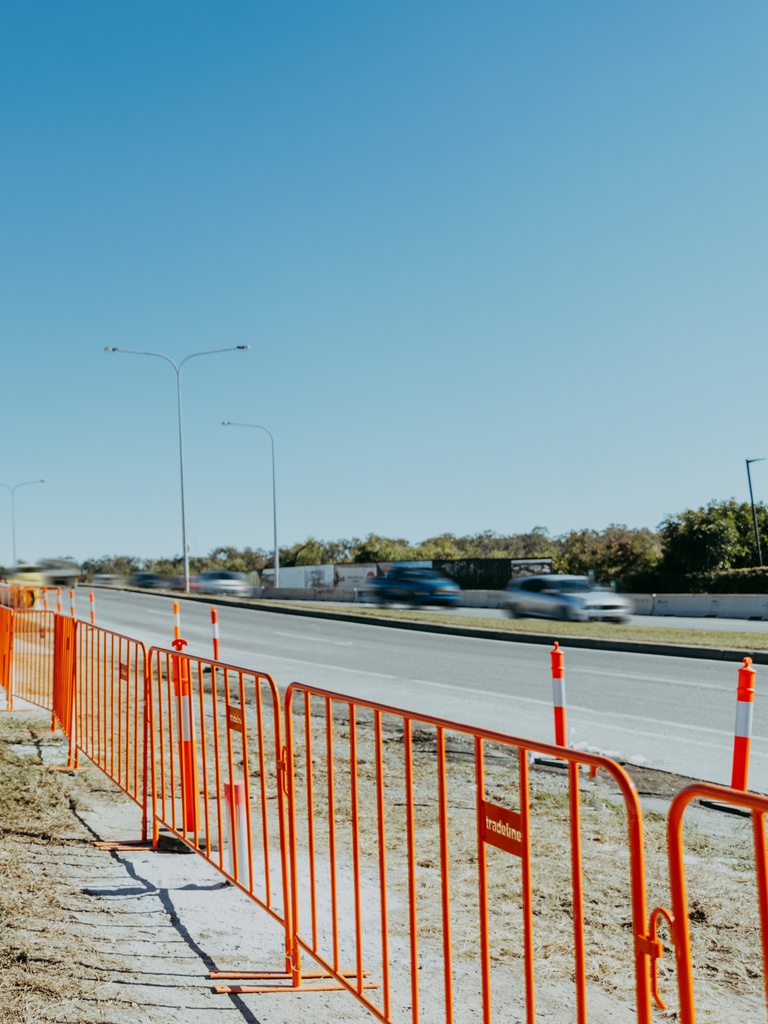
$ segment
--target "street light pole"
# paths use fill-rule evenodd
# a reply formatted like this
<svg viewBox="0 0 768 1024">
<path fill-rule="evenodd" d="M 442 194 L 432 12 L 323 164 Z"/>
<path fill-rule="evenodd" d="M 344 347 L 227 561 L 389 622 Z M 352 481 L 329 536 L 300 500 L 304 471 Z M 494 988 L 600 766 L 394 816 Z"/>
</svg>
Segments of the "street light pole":
<svg viewBox="0 0 768 1024">
<path fill-rule="evenodd" d="M 275 454 L 274 438 L 271 432 L 264 426 L 258 424 L 231 422 L 233 421 L 222 421 L 222 426 L 236 426 L 253 428 L 262 430 L 269 436 L 271 444 L 272 472 L 273 521 L 274 566 L 275 574 L 275 589 L 279 589 L 279 554 L 277 524 L 276 497 Z"/>
<path fill-rule="evenodd" d="M 184 577 L 184 587 L 186 593 L 190 592 L 189 556 L 187 538 L 186 512 L 185 501 L 184 451 L 183 432 L 181 376 L 181 369 L 185 363 L 196 357 L 234 351 L 246 351 L 250 349 L 250 345 L 239 345 L 213 350 L 207 350 L 193 353 L 187 356 L 178 363 L 170 357 L 162 353 L 140 351 L 114 347 L 105 347 L 105 352 L 114 353 L 133 354 L 160 358 L 171 364 L 176 374 L 177 389 L 180 485 L 183 553 Z"/>
<path fill-rule="evenodd" d="M 756 544 L 758 556 L 759 566 L 762 567 L 763 565 L 757 518 L 753 496 L 753 492 L 751 479 L 750 464 L 752 463 L 767 460 L 764 458 L 756 459 L 745 459 L 748 479 L 750 499 L 750 503 L 752 511 L 753 520 Z"/>
<path fill-rule="evenodd" d="M 35 484 L 42 484 L 46 482 L 43 478 L 39 480 L 27 481 L 18 483 L 12 486 L 2 483 L 0 486 L 8 490 L 11 495 L 12 540 L 13 564 L 16 564 L 17 559 L 16 548 L 15 502 L 15 492 L 17 488 Z"/>
</svg>

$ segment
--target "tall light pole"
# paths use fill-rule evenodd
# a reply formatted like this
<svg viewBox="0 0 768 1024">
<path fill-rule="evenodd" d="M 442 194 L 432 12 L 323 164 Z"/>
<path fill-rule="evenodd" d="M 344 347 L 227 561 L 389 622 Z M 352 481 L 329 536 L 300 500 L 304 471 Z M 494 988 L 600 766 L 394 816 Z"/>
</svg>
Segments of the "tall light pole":
<svg viewBox="0 0 768 1024">
<path fill-rule="evenodd" d="M 269 436 L 271 444 L 272 470 L 273 523 L 274 553 L 275 589 L 279 589 L 279 553 L 277 527 L 276 494 L 275 465 L 275 453 L 274 438 L 271 432 L 265 427 L 259 424 L 245 423 L 239 423 L 228 421 L 222 421 L 222 426 L 236 426 L 253 428 L 262 430 Z"/>
<path fill-rule="evenodd" d="M 250 349 L 249 344 L 192 353 L 177 363 L 170 357 L 162 353 L 131 350 L 114 347 L 105 347 L 105 352 L 114 353 L 133 354 L 160 358 L 170 363 L 176 373 L 177 385 L 180 485 L 184 576 L 184 586 L 185 592 L 189 593 L 190 585 L 185 502 L 184 453 L 183 439 L 182 408 L 181 371 L 184 364 L 190 360 L 197 357 L 233 351 L 246 351 Z"/>
<path fill-rule="evenodd" d="M 15 503 L 15 492 L 17 488 L 35 484 L 42 484 L 46 482 L 43 478 L 39 480 L 27 481 L 18 483 L 12 486 L 2 483 L 0 486 L 8 490 L 11 495 L 12 540 L 13 562 L 15 565 L 17 560 L 16 549 Z"/>
<path fill-rule="evenodd" d="M 748 480 L 750 498 L 753 520 L 756 544 L 758 556 L 759 565 L 761 568 L 763 564 L 762 557 L 757 518 L 753 495 L 750 467 L 752 463 L 767 460 L 764 458 L 759 458 L 755 459 L 745 459 L 746 465 Z"/>
</svg>

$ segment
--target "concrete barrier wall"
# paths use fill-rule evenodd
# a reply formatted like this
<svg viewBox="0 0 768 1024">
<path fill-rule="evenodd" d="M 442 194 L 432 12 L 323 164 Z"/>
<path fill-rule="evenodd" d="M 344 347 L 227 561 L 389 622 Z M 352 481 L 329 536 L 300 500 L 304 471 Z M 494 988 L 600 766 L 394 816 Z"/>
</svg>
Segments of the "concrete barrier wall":
<svg viewBox="0 0 768 1024">
<path fill-rule="evenodd" d="M 768 595 L 644 594 L 628 594 L 634 605 L 634 614 L 661 616 L 710 617 L 752 619 L 768 619 Z M 267 599 L 342 602 L 361 601 L 360 593 L 353 588 L 294 588 L 267 589 L 257 590 L 255 596 Z M 499 608 L 504 591 L 464 590 L 462 594 L 462 603 L 465 607 L 480 608 Z"/>
<path fill-rule="evenodd" d="M 626 595 L 634 601 L 636 614 L 650 614 L 656 616 L 710 617 L 752 619 L 768 619 L 768 595 L 719 595 L 697 594 L 659 594 L 655 595 Z"/>
</svg>

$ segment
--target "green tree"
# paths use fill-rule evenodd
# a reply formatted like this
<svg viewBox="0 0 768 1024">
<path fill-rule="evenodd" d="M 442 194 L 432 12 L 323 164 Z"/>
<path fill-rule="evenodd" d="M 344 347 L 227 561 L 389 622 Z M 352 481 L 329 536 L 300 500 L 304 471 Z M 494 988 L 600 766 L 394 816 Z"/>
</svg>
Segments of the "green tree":
<svg viewBox="0 0 768 1024">
<path fill-rule="evenodd" d="M 353 562 L 358 563 L 369 563 L 414 560 L 416 556 L 416 549 L 411 546 L 406 539 L 389 539 L 370 533 L 365 539 L 357 544 L 353 553 Z"/>
<path fill-rule="evenodd" d="M 679 514 L 666 516 L 660 525 L 663 548 L 662 571 L 679 574 L 752 567 L 757 564 L 757 558 L 751 504 L 730 499 L 726 501 L 712 501 L 696 510 L 688 509 Z M 761 503 L 755 506 L 762 547 L 768 534 L 768 509 Z"/>
<path fill-rule="evenodd" d="M 648 570 L 656 567 L 661 557 L 661 540 L 659 535 L 647 529 L 630 529 L 620 524 L 610 524 L 603 532 L 588 529 L 573 531 L 560 538 L 561 548 L 555 559 L 558 571 L 581 575 L 592 573 L 599 582 L 611 582 L 629 574 Z"/>
</svg>

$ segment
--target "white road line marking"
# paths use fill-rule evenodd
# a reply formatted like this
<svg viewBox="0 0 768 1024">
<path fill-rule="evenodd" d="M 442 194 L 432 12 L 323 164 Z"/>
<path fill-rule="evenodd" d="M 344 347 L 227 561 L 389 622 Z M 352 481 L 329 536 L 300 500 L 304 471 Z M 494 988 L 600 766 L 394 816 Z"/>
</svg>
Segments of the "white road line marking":
<svg viewBox="0 0 768 1024">
<path fill-rule="evenodd" d="M 613 672 L 604 670 L 574 667 L 570 668 L 566 664 L 566 677 L 570 674 L 604 676 L 615 679 L 617 681 L 629 680 L 653 683 L 662 683 L 676 686 L 725 692 L 735 691 L 736 683 L 732 686 L 683 681 L 669 678 Z"/>
<path fill-rule="evenodd" d="M 300 639 L 314 642 L 330 644 L 337 646 L 350 647 L 353 645 L 353 641 L 337 641 L 319 637 L 301 634 L 271 630 L 269 636 L 283 636 L 292 639 Z"/>
</svg>

